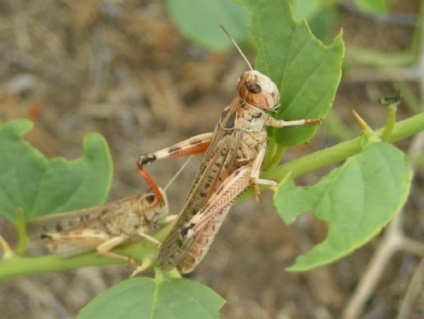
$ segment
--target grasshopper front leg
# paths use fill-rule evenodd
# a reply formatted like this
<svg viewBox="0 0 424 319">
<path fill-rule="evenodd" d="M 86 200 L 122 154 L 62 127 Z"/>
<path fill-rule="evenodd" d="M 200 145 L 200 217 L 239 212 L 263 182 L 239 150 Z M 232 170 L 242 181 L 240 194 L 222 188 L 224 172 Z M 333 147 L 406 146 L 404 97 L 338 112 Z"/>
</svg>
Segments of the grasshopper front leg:
<svg viewBox="0 0 424 319">
<path fill-rule="evenodd" d="M 140 155 L 137 165 L 140 167 L 144 166 L 157 160 L 176 157 L 189 155 L 201 153 L 205 151 L 208 147 L 210 143 L 211 139 L 213 133 L 205 133 L 190 138 L 186 140 L 180 142 L 174 145 L 146 155 Z"/>
<path fill-rule="evenodd" d="M 253 162 L 250 173 L 250 180 L 255 192 L 255 197 L 257 202 L 260 202 L 260 189 L 259 185 L 266 185 L 272 187 L 276 187 L 278 183 L 272 180 L 262 179 L 259 178 L 261 167 L 265 155 L 266 149 L 262 148 L 258 151 L 257 156 Z"/>
<path fill-rule="evenodd" d="M 322 120 L 320 119 L 306 119 L 294 120 L 290 121 L 278 120 L 272 117 L 269 117 L 266 122 L 265 125 L 267 126 L 271 126 L 276 128 L 280 128 L 290 126 L 303 126 L 307 125 L 320 124 Z"/>
<path fill-rule="evenodd" d="M 100 255 L 111 257 L 116 259 L 120 259 L 128 262 L 132 259 L 131 258 L 114 252 L 112 252 L 112 250 L 123 243 L 129 239 L 128 235 L 123 234 L 118 236 L 112 237 L 106 241 L 97 246 L 96 249 L 97 253 Z"/>
</svg>

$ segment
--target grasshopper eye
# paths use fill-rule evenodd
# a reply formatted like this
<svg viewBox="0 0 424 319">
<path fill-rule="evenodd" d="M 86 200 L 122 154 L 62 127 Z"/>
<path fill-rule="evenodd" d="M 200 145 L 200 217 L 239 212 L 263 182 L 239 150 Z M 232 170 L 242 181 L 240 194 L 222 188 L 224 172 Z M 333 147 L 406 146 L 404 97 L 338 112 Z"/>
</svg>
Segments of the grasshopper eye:
<svg viewBox="0 0 424 319">
<path fill-rule="evenodd" d="M 245 85 L 249 92 L 255 94 L 260 93 L 262 90 L 261 86 L 256 82 L 252 81 L 247 81 Z"/>
<path fill-rule="evenodd" d="M 154 194 L 147 194 L 145 198 L 148 203 L 150 204 L 154 202 L 156 198 Z"/>
</svg>

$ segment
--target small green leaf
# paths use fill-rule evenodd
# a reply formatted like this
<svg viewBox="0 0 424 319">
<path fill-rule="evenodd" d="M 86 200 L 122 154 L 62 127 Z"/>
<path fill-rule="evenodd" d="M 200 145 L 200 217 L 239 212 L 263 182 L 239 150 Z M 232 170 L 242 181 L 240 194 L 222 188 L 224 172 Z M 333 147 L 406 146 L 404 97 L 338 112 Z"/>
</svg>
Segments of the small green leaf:
<svg viewBox="0 0 424 319">
<path fill-rule="evenodd" d="M 356 3 L 360 9 L 367 13 L 387 14 L 389 10 L 389 5 L 388 0 L 355 0 Z"/>
<path fill-rule="evenodd" d="M 329 229 L 327 237 L 323 242 L 314 247 L 305 255 L 297 258 L 295 264 L 288 269 L 296 272 L 306 270 L 329 263 L 348 254 L 371 239 L 389 222 L 400 209 L 408 196 L 412 174 L 405 161 L 404 154 L 389 143 L 377 142 L 366 145 L 362 153 L 350 158 L 340 167 L 334 170 L 316 184 L 310 187 L 295 187 L 291 179 L 287 179 L 280 184 L 274 198 L 274 204 L 280 215 L 286 222 L 290 222 L 301 213 L 312 209 L 316 217 L 329 223 Z"/>
<path fill-rule="evenodd" d="M 77 319 L 88 319 L 97 318 L 110 319 L 123 318 L 130 319 L 134 318 L 165 319 L 215 319 L 219 318 L 219 310 L 225 302 L 222 298 L 207 287 L 195 282 L 189 280 L 177 278 L 169 279 L 159 282 L 149 278 L 134 278 L 123 282 L 105 291 L 100 294 L 80 311 Z"/>
<path fill-rule="evenodd" d="M 255 39 L 257 54 L 255 67 L 260 71 L 270 76 L 280 89 L 281 105 L 276 115 L 277 119 L 291 120 L 307 118 L 324 118 L 331 108 L 341 76 L 341 69 L 344 52 L 344 47 L 341 35 L 335 38 L 330 46 L 323 45 L 311 32 L 305 21 L 297 25 L 293 20 L 288 0 L 242 0 L 252 13 L 250 25 L 250 29 Z M 309 127 L 290 127 L 271 131 L 278 144 L 282 146 L 294 145 L 308 141 L 317 129 L 317 125 Z"/>
<path fill-rule="evenodd" d="M 34 218 L 58 212 L 68 211 L 102 203 L 105 201 L 110 187 L 112 175 L 112 163 L 107 144 L 103 137 L 96 133 L 88 134 L 84 140 L 84 155 L 77 160 L 67 161 L 62 158 L 55 158 L 48 160 L 37 150 L 32 147 L 23 139 L 23 135 L 32 128 L 32 123 L 27 120 L 16 120 L 0 125 L 0 215 L 5 216 L 10 222 L 15 220 L 14 212 L 18 209 L 23 209 L 26 221 Z"/>
<path fill-rule="evenodd" d="M 195 43 L 208 49 L 216 51 L 228 51 L 234 47 L 220 27 L 220 25 L 224 26 L 230 33 L 237 42 L 246 42 L 248 38 L 248 33 L 245 27 L 248 20 L 248 12 L 242 7 L 236 4 L 231 0 L 216 0 L 212 1 L 206 0 L 167 0 L 166 3 L 170 16 L 175 24 L 183 35 Z"/>
</svg>

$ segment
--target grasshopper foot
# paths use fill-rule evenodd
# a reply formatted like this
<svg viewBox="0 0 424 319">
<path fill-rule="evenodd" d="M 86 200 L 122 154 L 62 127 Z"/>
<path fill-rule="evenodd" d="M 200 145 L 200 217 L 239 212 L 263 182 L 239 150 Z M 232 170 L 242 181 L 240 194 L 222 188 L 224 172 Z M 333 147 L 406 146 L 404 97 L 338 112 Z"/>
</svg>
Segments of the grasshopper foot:
<svg viewBox="0 0 424 319">
<path fill-rule="evenodd" d="M 150 259 L 144 259 L 140 265 L 138 265 L 130 276 L 130 278 L 134 278 L 134 277 L 148 269 L 151 266 L 152 262 Z"/>
</svg>

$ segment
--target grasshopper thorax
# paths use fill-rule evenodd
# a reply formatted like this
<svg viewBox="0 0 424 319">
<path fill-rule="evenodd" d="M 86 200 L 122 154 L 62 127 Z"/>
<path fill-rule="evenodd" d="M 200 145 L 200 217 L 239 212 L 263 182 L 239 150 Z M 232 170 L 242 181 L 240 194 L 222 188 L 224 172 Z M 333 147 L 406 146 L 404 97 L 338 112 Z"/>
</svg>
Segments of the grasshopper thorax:
<svg viewBox="0 0 424 319">
<path fill-rule="evenodd" d="M 279 103 L 279 91 L 276 85 L 270 78 L 256 70 L 249 70 L 242 74 L 239 81 L 237 88 L 239 96 L 245 102 L 248 104 L 267 111 L 271 111 L 275 110 Z"/>
</svg>

